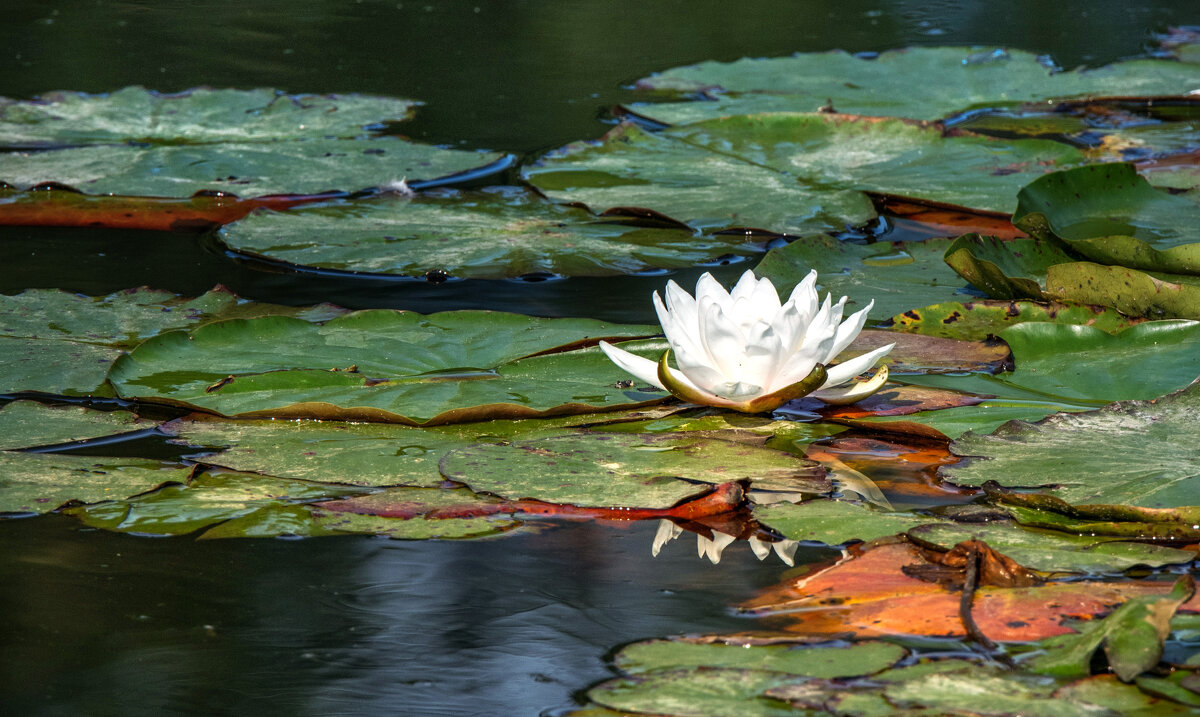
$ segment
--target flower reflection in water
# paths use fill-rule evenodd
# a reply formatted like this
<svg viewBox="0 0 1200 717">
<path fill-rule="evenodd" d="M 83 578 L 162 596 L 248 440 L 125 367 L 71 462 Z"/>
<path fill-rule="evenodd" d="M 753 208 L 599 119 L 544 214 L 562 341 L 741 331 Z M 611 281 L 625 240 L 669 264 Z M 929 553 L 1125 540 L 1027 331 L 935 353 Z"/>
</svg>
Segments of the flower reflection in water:
<svg viewBox="0 0 1200 717">
<path fill-rule="evenodd" d="M 760 561 L 764 559 L 773 551 L 787 565 L 794 566 L 794 559 L 799 545 L 798 541 L 790 540 L 766 541 L 752 534 L 747 540 L 753 552 Z M 718 564 L 726 547 L 737 541 L 737 536 L 711 528 L 711 538 L 697 531 L 697 554 L 701 557 L 706 557 L 714 564 Z M 660 520 L 652 547 L 652 555 L 656 557 L 667 543 L 678 537 L 684 532 L 684 528 L 668 520 Z"/>
</svg>

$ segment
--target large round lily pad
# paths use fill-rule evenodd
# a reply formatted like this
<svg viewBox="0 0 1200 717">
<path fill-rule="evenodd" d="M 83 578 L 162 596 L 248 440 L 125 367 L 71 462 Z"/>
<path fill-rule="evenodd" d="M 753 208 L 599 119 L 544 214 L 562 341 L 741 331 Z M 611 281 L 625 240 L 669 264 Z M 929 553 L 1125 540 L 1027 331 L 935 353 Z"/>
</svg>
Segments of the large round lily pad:
<svg viewBox="0 0 1200 717">
<path fill-rule="evenodd" d="M 104 458 L 85 456 L 5 452 L 0 452 L 0 513 L 47 513 L 72 502 L 89 503 L 119 500 L 147 491 L 169 482 L 186 483 L 191 472 L 191 468 L 171 467 L 154 460 L 130 458 Z"/>
<path fill-rule="evenodd" d="M 553 503 L 622 508 L 668 508 L 717 484 L 748 479 L 756 489 L 812 494 L 832 489 L 820 465 L 786 452 L 691 434 L 658 434 L 590 433 L 500 444 L 480 444 L 452 451 L 440 460 L 441 474 L 476 490 L 511 499 L 535 498 Z"/>
<path fill-rule="evenodd" d="M 1096 262 L 1154 271 L 1200 274 L 1200 204 L 1156 189 L 1140 176 L 1132 164 L 1115 163 L 1087 166 L 1053 173 L 1034 181 L 1021 190 L 1013 222 L 1033 235 L 1065 241 L 1075 250 Z"/>
<path fill-rule="evenodd" d="M 624 374 L 596 348 L 575 348 L 605 339 L 654 335 L 658 327 L 610 324 L 584 319 L 544 319 L 487 311 L 448 312 L 426 316 L 409 312 L 377 310 L 352 313 L 321 325 L 284 317 L 216 322 L 190 332 L 171 332 L 151 339 L 115 362 L 108 377 L 121 396 L 196 408 L 232 417 L 316 417 L 424 424 L 610 410 L 662 399 L 667 394 L 626 387 Z"/>
<path fill-rule="evenodd" d="M 1015 422 L 1003 426 L 987 437 L 966 433 L 950 446 L 955 454 L 972 457 L 957 465 L 941 468 L 942 477 L 957 484 L 977 486 L 992 479 L 1002 486 L 1046 487 L 1047 491 L 1073 504 L 1124 504 L 1155 508 L 1169 508 L 1200 505 L 1195 445 L 1187 439 L 1200 414 L 1200 384 L 1193 384 L 1186 389 L 1155 400 L 1118 402 L 1097 411 L 1077 414 L 1057 414 L 1035 424 Z"/>
<path fill-rule="evenodd" d="M 1003 140 L 972 135 L 946 136 L 940 128 L 909 122 L 837 115 L 778 113 L 721 118 L 651 134 L 632 126 L 619 126 L 597 143 L 572 144 L 523 169 L 524 177 L 553 199 L 584 203 L 595 212 L 618 206 L 645 206 L 702 229 L 751 227 L 792 234 L 842 229 L 845 224 L 860 224 L 875 214 L 862 189 L 999 211 L 1012 211 L 1017 191 L 1030 180 L 1056 167 L 1081 162 L 1084 156 L 1066 145 L 1042 140 Z"/>
<path fill-rule="evenodd" d="M 1167 60 L 1133 60 L 1093 69 L 1054 73 L 1034 53 L 1009 49 L 969 47 L 916 47 L 870 55 L 855 55 L 842 51 L 804 53 L 772 59 L 746 58 L 732 62 L 706 62 L 667 70 L 638 81 L 638 88 L 676 93 L 705 93 L 711 101 L 636 105 L 635 112 L 662 122 L 674 124 L 733 114 L 750 114 L 765 111 L 813 111 L 830 103 L 838 112 L 932 119 L 975 108 L 1012 106 L 1027 102 L 1084 95 L 1183 95 L 1195 89 L 1195 68 Z"/>
<path fill-rule="evenodd" d="M 503 278 L 538 272 L 570 276 L 596 276 L 633 273 L 650 269 L 687 267 L 729 255 L 754 255 L 763 251 L 759 244 L 737 235 L 698 236 L 681 228 L 646 228 L 613 219 L 599 219 L 585 210 L 551 203 L 527 191 L 509 187 L 473 192 L 450 192 L 413 198 L 381 197 L 368 200 L 340 201 L 283 212 L 259 212 L 223 228 L 221 238 L 231 249 L 295 264 L 335 270 L 419 277 L 432 270 L 467 278 Z"/>
<path fill-rule="evenodd" d="M 325 320 L 346 312 L 330 305 L 299 308 L 245 301 L 221 287 L 192 300 L 171 293 L 140 288 L 95 298 L 54 290 L 32 289 L 13 296 L 0 296 L 0 392 L 34 391 L 52 394 L 79 395 L 106 395 L 104 380 L 109 367 L 124 349 L 131 348 L 140 341 L 161 332 L 224 318 L 272 315 L 290 316 L 305 320 Z"/>
<path fill-rule="evenodd" d="M 263 142 L 297 139 L 362 137 L 383 127 L 381 123 L 408 120 L 419 103 L 405 99 L 348 94 L 344 95 L 287 94 L 271 89 L 248 90 L 197 88 L 174 94 L 159 93 L 140 87 L 127 87 L 111 93 L 93 95 L 76 92 L 52 92 L 28 101 L 0 98 L 0 149 L 61 147 L 103 143 L 120 144 L 132 140 L 144 144 Z"/>
<path fill-rule="evenodd" d="M 438 148 L 393 137 L 368 137 L 382 123 L 408 118 L 414 102 L 400 99 L 358 96 L 290 96 L 270 90 L 195 90 L 177 95 L 162 95 L 134 87 L 109 95 L 58 94 L 26 102 L 0 101 L 0 138 L 0 181 L 22 187 L 53 181 L 92 194 L 186 197 L 200 191 L 216 191 L 245 196 L 276 194 L 313 194 L 331 190 L 354 191 L 404 180 L 433 180 L 498 162 L 505 155 Z"/>
</svg>

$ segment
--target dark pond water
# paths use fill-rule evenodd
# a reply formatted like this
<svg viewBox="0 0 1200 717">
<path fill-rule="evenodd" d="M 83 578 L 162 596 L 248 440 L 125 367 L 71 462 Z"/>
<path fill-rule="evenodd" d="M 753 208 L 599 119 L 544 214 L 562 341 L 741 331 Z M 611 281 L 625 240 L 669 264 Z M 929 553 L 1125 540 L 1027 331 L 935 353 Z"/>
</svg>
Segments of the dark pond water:
<svg viewBox="0 0 1200 717">
<path fill-rule="evenodd" d="M 0 711 L 12 714 L 556 714 L 572 709 L 577 692 L 608 675 L 605 653 L 628 640 L 692 631 L 731 631 L 754 627 L 727 608 L 784 575 L 782 563 L 757 563 L 744 545 L 732 547 L 718 567 L 697 559 L 692 544 L 672 543 L 656 560 L 649 555 L 655 525 L 566 524 L 487 541 L 411 543 L 361 538 L 230 542 L 140 538 L 86 531 L 65 517 L 0 522 Z M 6 4 L 0 28 L 0 96 L 29 97 L 55 88 L 101 92 L 136 83 L 168 92 L 193 86 L 274 87 L 297 92 L 362 92 L 419 98 L 427 103 L 407 130 L 413 138 L 447 145 L 510 151 L 522 157 L 603 133 L 605 108 L 627 97 L 626 85 L 649 72 L 696 61 L 833 49 L 880 50 L 914 44 L 997 44 L 1051 54 L 1065 68 L 1144 53 L 1167 25 L 1200 23 L 1194 0 L 1131 3 L 1113 0 L 1086 3 L 845 0 L 834 2 L 576 0 L 571 2 L 469 1 L 157 2 L 63 1 Z M 473 307 L 649 321 L 647 294 L 663 277 L 589 281 L 451 283 L 375 282 L 270 273 L 231 262 L 202 237 L 111 231 L 2 229 L 0 233 L 0 293 L 54 286 L 95 295 L 144 284 L 193 295 L 222 282 L 248 298 L 296 304 L 332 301 L 353 307 L 398 307 L 421 311 Z"/>
</svg>

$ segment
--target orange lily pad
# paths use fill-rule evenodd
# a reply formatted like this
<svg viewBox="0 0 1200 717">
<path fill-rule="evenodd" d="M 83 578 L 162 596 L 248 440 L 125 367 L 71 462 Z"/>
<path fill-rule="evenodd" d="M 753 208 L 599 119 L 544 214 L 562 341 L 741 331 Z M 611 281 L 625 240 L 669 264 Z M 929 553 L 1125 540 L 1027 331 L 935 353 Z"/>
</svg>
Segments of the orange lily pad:
<svg viewBox="0 0 1200 717">
<path fill-rule="evenodd" d="M 967 637 L 959 614 L 961 593 L 910 576 L 905 573 L 929 564 L 918 548 L 906 543 L 878 545 L 770 589 L 741 606 L 746 611 L 762 614 L 785 613 L 783 630 L 806 635 L 852 635 L 857 638 L 905 635 L 956 638 Z M 1089 619 L 1108 612 L 1130 598 L 1169 593 L 1171 583 L 1143 581 L 1083 581 L 1014 588 L 982 587 L 975 594 L 971 613 L 981 632 L 993 641 L 1031 641 L 1073 632 L 1064 622 L 1070 619 Z M 1200 612 L 1200 599 L 1194 596 L 1179 609 L 1183 612 Z"/>
</svg>

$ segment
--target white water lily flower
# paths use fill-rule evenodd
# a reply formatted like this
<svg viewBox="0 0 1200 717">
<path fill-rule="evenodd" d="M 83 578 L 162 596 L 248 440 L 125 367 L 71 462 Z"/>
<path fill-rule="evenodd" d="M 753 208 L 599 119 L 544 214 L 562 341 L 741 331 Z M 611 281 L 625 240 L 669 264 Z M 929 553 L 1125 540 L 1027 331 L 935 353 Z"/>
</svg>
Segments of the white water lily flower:
<svg viewBox="0 0 1200 717">
<path fill-rule="evenodd" d="M 750 271 L 745 272 L 730 293 L 709 273 L 700 276 L 694 298 L 672 281 L 667 283 L 665 303 L 656 291 L 652 298 L 670 348 L 657 363 L 601 341 L 599 346 L 614 363 L 641 380 L 664 389 L 686 401 L 752 413 L 773 410 L 789 400 L 809 395 L 831 404 L 852 403 L 876 392 L 887 381 L 887 367 L 881 367 L 870 381 L 849 383 L 890 351 L 893 343 L 835 365 L 828 364 L 857 337 L 874 302 L 842 321 L 846 297 L 833 304 L 829 295 L 820 303 L 815 287 L 818 272 L 812 271 L 795 287 L 786 303 L 782 303 L 770 279 L 759 279 Z M 669 367 L 668 358 L 673 350 L 679 369 Z"/>
</svg>

